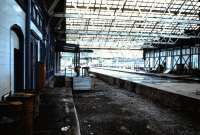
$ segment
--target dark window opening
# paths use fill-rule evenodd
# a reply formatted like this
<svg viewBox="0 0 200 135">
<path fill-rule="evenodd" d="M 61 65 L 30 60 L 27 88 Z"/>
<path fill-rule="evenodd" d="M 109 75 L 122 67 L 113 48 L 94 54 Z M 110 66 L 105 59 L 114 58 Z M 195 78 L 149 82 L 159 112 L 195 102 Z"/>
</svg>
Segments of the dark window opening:
<svg viewBox="0 0 200 135">
<path fill-rule="evenodd" d="M 40 31 L 44 30 L 43 29 L 43 25 L 42 21 L 43 23 L 43 18 L 42 13 L 37 3 L 33 2 L 32 3 L 31 12 L 32 20 L 36 26 L 37 26 Z"/>
</svg>

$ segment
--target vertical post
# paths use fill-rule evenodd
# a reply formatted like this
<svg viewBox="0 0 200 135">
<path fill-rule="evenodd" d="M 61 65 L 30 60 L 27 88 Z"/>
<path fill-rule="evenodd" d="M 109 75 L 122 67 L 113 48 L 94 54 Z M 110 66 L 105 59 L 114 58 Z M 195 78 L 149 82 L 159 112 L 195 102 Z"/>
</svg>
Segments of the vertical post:
<svg viewBox="0 0 200 135">
<path fill-rule="evenodd" d="M 197 49 L 198 60 L 198 68 L 200 71 L 200 49 L 199 44 L 197 48 L 198 50 Z M 197 40 L 197 43 L 200 44 L 200 36 Z M 200 27 L 198 30 L 199 34 L 200 32 Z M 200 13 L 198 15 L 200 20 Z M 200 24 L 197 25 L 200 26 Z M 199 1 L 200 3 L 200 0 Z"/>
<path fill-rule="evenodd" d="M 80 48 L 78 46 L 78 66 L 80 66 Z"/>
<path fill-rule="evenodd" d="M 167 62 L 168 49 L 166 45 L 165 50 L 165 59 L 163 65 L 164 63 L 164 70 L 168 69 L 167 68 L 167 64 L 166 66 Z"/>
<path fill-rule="evenodd" d="M 146 52 L 143 48 L 143 54 L 144 64 L 144 68 L 146 71 L 146 61 L 145 63 L 146 59 Z M 132 70 L 132 67 L 131 68 Z"/>
<path fill-rule="evenodd" d="M 76 52 L 74 52 L 74 69 L 76 66 Z"/>
<path fill-rule="evenodd" d="M 57 73 L 57 64 L 58 60 L 57 57 L 58 59 L 57 55 L 58 57 L 57 53 L 54 53 L 54 72 Z"/>
<path fill-rule="evenodd" d="M 197 52 L 198 58 L 198 69 L 200 69 L 200 48 L 198 46 L 197 50 L 198 48 Z"/>
<path fill-rule="evenodd" d="M 78 66 L 78 59 L 77 61 L 78 57 L 78 53 L 76 51 L 76 66 Z"/>
<path fill-rule="evenodd" d="M 161 63 L 161 49 L 159 47 L 159 66 Z"/>
<path fill-rule="evenodd" d="M 173 55 L 172 57 L 173 53 L 172 55 L 173 51 L 171 49 L 170 47 L 170 56 L 169 56 L 171 60 L 170 67 L 169 65 L 170 69 L 171 70 L 173 66 L 172 61 L 173 63 L 173 57 L 172 59 Z"/>
<path fill-rule="evenodd" d="M 148 64 L 149 68 L 149 72 L 150 70 L 150 50 L 148 51 L 149 55 L 148 54 L 149 58 L 149 66 Z"/>
<path fill-rule="evenodd" d="M 192 49 L 190 44 L 189 50 L 190 48 L 189 61 L 189 72 L 191 72 L 192 68 Z"/>
<path fill-rule="evenodd" d="M 66 70 L 67 70 L 65 66 L 65 77 L 66 75 Z"/>
<path fill-rule="evenodd" d="M 182 50 L 183 52 L 183 46 L 181 44 L 180 53 L 180 64 L 183 64 L 182 59 L 183 59 L 183 55 Z"/>
<path fill-rule="evenodd" d="M 172 59 L 171 57 L 172 63 L 171 61 L 172 67 L 172 71 L 174 71 L 174 66 L 175 68 L 174 63 L 174 46 L 172 49 L 172 55 L 171 53 L 172 57 L 171 55 Z"/>
<path fill-rule="evenodd" d="M 31 0 L 26 0 L 26 20 L 25 27 L 26 25 L 25 29 L 26 27 L 25 31 L 26 35 L 25 40 L 25 66 L 26 64 L 25 72 L 26 76 L 25 74 L 26 79 L 24 80 L 26 80 L 25 85 L 26 89 L 30 89 L 31 87 L 31 69 L 30 71 L 31 65 L 31 48 L 30 41 L 31 33 L 30 29 L 31 15 Z"/>
<path fill-rule="evenodd" d="M 180 55 L 179 56 L 180 60 L 180 64 L 181 68 L 180 66 L 181 70 L 180 68 L 181 71 L 176 71 L 180 74 L 183 74 L 184 72 L 184 65 L 182 65 L 183 63 L 183 46 L 181 44 L 180 51 Z"/>
<path fill-rule="evenodd" d="M 77 56 L 77 51 L 76 49 L 75 58 L 75 64 L 77 67 L 77 58 L 78 54 Z"/>
<path fill-rule="evenodd" d="M 154 63 L 153 67 L 156 68 L 156 59 L 155 55 L 156 53 L 156 49 L 154 49 L 153 52 L 153 65 Z"/>
</svg>

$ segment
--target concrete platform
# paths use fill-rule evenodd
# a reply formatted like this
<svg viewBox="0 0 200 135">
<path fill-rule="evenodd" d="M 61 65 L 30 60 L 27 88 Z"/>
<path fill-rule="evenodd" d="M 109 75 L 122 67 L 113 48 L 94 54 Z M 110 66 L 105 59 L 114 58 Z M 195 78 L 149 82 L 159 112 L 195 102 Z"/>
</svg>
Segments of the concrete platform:
<svg viewBox="0 0 200 135">
<path fill-rule="evenodd" d="M 77 110 L 80 123 L 81 131 L 81 135 L 200 135 L 200 126 L 198 117 L 193 118 L 187 116 L 184 112 L 180 112 L 174 111 L 167 107 L 163 107 L 159 105 L 153 103 L 139 95 L 113 85 L 109 85 L 106 83 L 96 78 L 96 83 L 95 88 L 91 91 L 83 92 L 74 94 L 74 100 Z"/>
<path fill-rule="evenodd" d="M 117 85 L 122 88 L 125 88 L 129 90 L 133 91 L 138 94 L 142 95 L 158 103 L 163 104 L 163 105 L 172 107 L 173 109 L 180 110 L 184 110 L 188 112 L 196 113 L 200 114 L 200 95 L 196 95 L 196 91 L 200 90 L 200 84 L 195 82 L 190 82 L 182 80 L 171 79 L 167 78 L 163 78 L 152 76 L 141 75 L 137 74 L 129 73 L 114 71 L 102 69 L 91 69 L 90 71 L 103 80 L 113 85 Z"/>
<path fill-rule="evenodd" d="M 138 71 L 129 69 L 125 69 L 111 68 L 100 67 L 97 69 L 102 69 L 114 71 L 129 73 L 137 74 L 141 75 L 152 76 L 163 78 L 173 79 L 182 80 L 197 82 L 200 82 L 200 78 L 198 77 L 194 77 L 191 75 L 178 75 L 174 74 L 160 73 L 151 73 L 142 71 Z"/>
<path fill-rule="evenodd" d="M 34 131 L 34 135 L 80 135 L 79 121 L 78 120 L 73 98 L 72 91 L 70 84 L 64 87 L 54 87 L 54 85 L 57 86 L 61 86 L 57 84 L 54 84 L 54 82 L 50 82 L 49 87 L 44 88 L 40 93 L 40 111 L 38 119 L 35 122 Z M 63 79 L 62 75 L 61 77 L 61 81 Z"/>
</svg>

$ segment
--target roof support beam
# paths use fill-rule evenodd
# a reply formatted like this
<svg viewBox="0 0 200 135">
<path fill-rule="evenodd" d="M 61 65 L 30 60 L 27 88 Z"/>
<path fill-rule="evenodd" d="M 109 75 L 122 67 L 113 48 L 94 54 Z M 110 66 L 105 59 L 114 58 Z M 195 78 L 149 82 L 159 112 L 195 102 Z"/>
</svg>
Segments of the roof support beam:
<svg viewBox="0 0 200 135">
<path fill-rule="evenodd" d="M 128 48 L 141 47 L 145 45 L 145 43 L 150 45 L 155 44 L 159 44 L 163 45 L 167 44 L 174 45 L 180 40 L 184 39 L 189 40 L 195 38 L 200 35 L 191 33 L 187 34 L 185 30 L 192 30 L 196 31 L 199 27 L 200 23 L 199 16 L 199 7 L 200 3 L 199 0 L 190 0 L 192 1 L 184 0 L 161 0 L 163 1 L 155 0 L 118 0 L 112 1 L 98 0 L 90 0 L 86 1 L 78 0 L 75 2 L 71 1 L 66 1 L 66 9 L 67 9 L 65 13 L 55 13 L 52 17 L 63 18 L 67 18 L 66 27 L 65 31 L 61 30 L 56 32 L 66 34 L 66 38 L 69 43 L 75 43 L 79 44 L 83 46 L 96 47 L 123 48 Z"/>
<path fill-rule="evenodd" d="M 54 10 L 60 0 L 54 0 L 52 4 L 48 10 L 49 15 L 53 15 L 54 14 Z"/>
<path fill-rule="evenodd" d="M 57 29 L 61 29 L 59 28 L 61 25 L 61 24 L 64 20 L 64 18 L 60 18 L 58 22 L 57 23 L 55 28 Z"/>
</svg>

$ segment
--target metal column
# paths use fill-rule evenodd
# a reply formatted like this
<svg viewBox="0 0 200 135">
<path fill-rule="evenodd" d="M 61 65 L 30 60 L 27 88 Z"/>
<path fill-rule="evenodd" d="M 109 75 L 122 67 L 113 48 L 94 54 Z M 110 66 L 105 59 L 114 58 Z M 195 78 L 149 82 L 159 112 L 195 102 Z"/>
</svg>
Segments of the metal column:
<svg viewBox="0 0 200 135">
<path fill-rule="evenodd" d="M 31 47 L 30 42 L 31 32 L 30 28 L 31 16 L 31 0 L 26 0 L 26 6 L 27 4 L 26 11 L 26 24 L 24 25 L 26 25 L 25 29 L 26 27 L 25 34 L 26 32 L 25 43 L 25 66 L 26 64 L 25 68 L 26 66 L 25 71 L 25 79 L 26 77 L 25 81 L 26 79 L 25 85 L 26 89 L 31 89 L 31 69 L 30 71 L 31 67 Z"/>
</svg>

